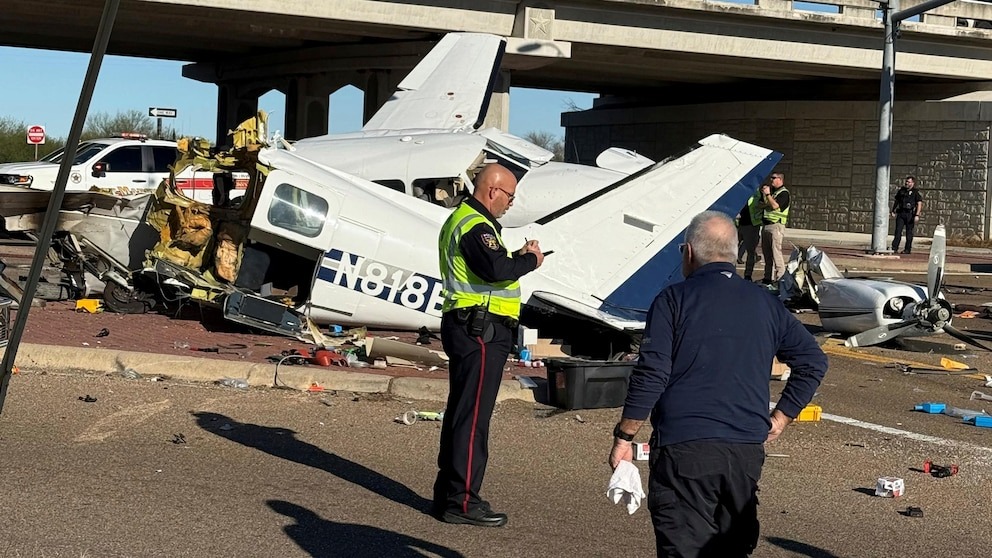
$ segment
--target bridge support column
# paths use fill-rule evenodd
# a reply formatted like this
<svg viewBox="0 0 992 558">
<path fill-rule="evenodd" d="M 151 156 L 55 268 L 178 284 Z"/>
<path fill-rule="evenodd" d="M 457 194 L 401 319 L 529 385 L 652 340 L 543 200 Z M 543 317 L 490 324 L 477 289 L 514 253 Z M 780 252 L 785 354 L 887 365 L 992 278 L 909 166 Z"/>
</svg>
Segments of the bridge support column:
<svg viewBox="0 0 992 558">
<path fill-rule="evenodd" d="M 483 123 L 482 128 L 495 127 L 505 132 L 509 130 L 510 103 L 510 87 L 511 79 L 510 72 L 505 71 L 501 71 L 497 78 L 494 90 L 491 95 L 489 107 Z"/>
<path fill-rule="evenodd" d="M 374 115 L 390 98 L 397 88 L 403 77 L 403 72 L 394 72 L 390 70 L 372 70 L 366 73 L 367 77 L 362 88 L 364 92 L 363 123 L 368 122 Z"/>
<path fill-rule="evenodd" d="M 228 131 L 233 129 L 243 121 L 256 115 L 258 108 L 258 101 L 260 94 L 257 90 L 248 89 L 245 84 L 235 82 L 218 84 L 217 119 L 215 144 L 219 146 L 228 145 Z"/>
<path fill-rule="evenodd" d="M 330 94 L 336 89 L 326 75 L 313 75 L 311 76 L 297 76 L 289 79 L 289 83 L 285 92 L 286 101 L 285 138 L 294 140 L 328 134 Z"/>
</svg>

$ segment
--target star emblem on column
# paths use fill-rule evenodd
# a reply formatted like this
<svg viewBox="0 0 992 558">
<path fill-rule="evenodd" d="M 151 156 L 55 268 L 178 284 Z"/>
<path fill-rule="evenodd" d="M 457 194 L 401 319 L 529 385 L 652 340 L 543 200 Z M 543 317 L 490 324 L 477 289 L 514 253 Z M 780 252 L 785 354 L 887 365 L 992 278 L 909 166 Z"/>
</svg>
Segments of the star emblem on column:
<svg viewBox="0 0 992 558">
<path fill-rule="evenodd" d="M 550 26 L 553 20 L 543 15 L 537 15 L 529 18 L 531 23 L 536 30 L 536 35 L 540 35 L 540 38 L 550 38 Z"/>
</svg>

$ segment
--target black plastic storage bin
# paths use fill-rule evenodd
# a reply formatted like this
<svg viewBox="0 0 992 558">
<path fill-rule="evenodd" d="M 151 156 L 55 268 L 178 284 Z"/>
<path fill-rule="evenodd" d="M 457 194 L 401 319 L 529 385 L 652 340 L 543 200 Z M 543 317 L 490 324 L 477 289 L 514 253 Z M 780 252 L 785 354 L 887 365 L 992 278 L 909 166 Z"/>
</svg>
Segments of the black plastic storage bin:
<svg viewBox="0 0 992 558">
<path fill-rule="evenodd" d="M 603 361 L 576 359 L 547 359 L 548 398 L 551 405 L 568 410 L 619 407 L 623 405 L 626 396 L 630 375 L 636 362 L 631 361 Z"/>
</svg>

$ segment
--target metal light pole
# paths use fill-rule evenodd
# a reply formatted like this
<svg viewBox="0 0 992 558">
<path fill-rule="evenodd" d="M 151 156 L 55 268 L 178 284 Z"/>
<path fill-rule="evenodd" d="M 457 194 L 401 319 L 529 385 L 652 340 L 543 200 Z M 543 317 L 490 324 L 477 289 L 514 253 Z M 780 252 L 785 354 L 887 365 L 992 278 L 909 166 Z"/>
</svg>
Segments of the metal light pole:
<svg viewBox="0 0 992 558">
<path fill-rule="evenodd" d="M 64 197 L 69 172 L 77 150 L 84 121 L 89 108 L 96 82 L 119 6 L 121 0 L 106 0 L 104 11 L 99 26 L 71 128 L 65 145 L 63 157 L 38 239 L 28 277 L 18 308 L 16 319 L 0 366 L 0 414 L 3 407 L 15 358 L 28 316 L 31 303 L 36 291 L 47 252 L 52 238 Z"/>
<path fill-rule="evenodd" d="M 889 187 L 891 167 L 892 134 L 895 67 L 895 43 L 899 29 L 899 24 L 904 20 L 949 3 L 955 0 L 929 0 L 906 10 L 899 11 L 899 0 L 887 0 L 880 3 L 884 26 L 884 37 L 882 71 L 880 92 L 879 135 L 877 150 L 875 202 L 871 252 L 877 254 L 890 252 L 887 242 L 889 217 Z"/>
<path fill-rule="evenodd" d="M 895 41 L 899 26 L 894 20 L 893 15 L 899 6 L 899 0 L 890 0 L 881 6 L 885 37 L 884 37 L 881 87 L 880 92 L 879 131 L 876 165 L 876 182 L 873 235 L 871 251 L 876 254 L 887 252 L 887 244 L 889 213 L 888 203 L 891 163 L 892 105 L 894 98 L 894 79 Z"/>
</svg>

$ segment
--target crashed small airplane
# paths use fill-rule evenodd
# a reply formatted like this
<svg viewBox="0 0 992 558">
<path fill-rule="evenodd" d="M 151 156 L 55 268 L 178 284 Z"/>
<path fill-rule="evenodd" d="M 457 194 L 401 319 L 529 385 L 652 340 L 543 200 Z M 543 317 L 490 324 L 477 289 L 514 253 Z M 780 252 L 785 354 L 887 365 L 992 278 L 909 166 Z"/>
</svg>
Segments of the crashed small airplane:
<svg viewBox="0 0 992 558">
<path fill-rule="evenodd" d="M 992 350 L 974 338 L 950 325 L 953 317 L 951 304 L 943 296 L 944 273 L 946 254 L 946 234 L 944 225 L 938 225 L 934 232 L 930 253 L 926 287 L 890 279 L 844 278 L 831 262 L 814 250 L 805 258 L 793 257 L 790 266 L 793 271 L 783 285 L 794 295 L 799 292 L 805 292 L 817 302 L 821 324 L 825 330 L 849 335 L 845 342 L 848 347 L 861 347 L 879 344 L 900 337 L 919 337 L 943 332 L 982 349 Z M 823 279 L 815 280 L 809 276 L 810 267 L 816 270 Z M 800 285 L 798 290 L 788 287 L 794 284 Z M 803 260 L 808 262 L 804 267 Z"/>
<path fill-rule="evenodd" d="M 709 136 L 680 156 L 658 163 L 627 150 L 612 148 L 601 153 L 596 166 L 551 162 L 552 153 L 499 130 L 477 130 L 484 117 L 505 44 L 504 38 L 477 34 L 449 34 L 401 82 L 397 91 L 360 132 L 288 142 L 268 134 L 264 112 L 232 131 L 232 147 L 214 155 L 205 139 L 180 139 L 178 162 L 154 195 L 119 197 L 98 192 L 68 193 L 61 211 L 56 244 L 71 297 L 101 289 L 110 310 L 139 313 L 161 302 L 188 300 L 219 307 L 230 320 L 303 339 L 319 342 L 318 324 L 352 324 L 395 329 L 439 328 L 441 299 L 436 238 L 441 225 L 462 197 L 471 194 L 473 178 L 486 162 L 500 162 L 518 176 L 518 197 L 504 220 L 503 238 L 511 245 L 534 237 L 555 254 L 523 284 L 524 324 L 568 320 L 598 324 L 612 332 L 639 331 L 654 295 L 665 285 L 681 278 L 678 242 L 692 215 L 710 208 L 733 215 L 782 157 L 777 153 L 724 136 Z M 48 193 L 0 185 L 0 212 L 9 231 L 38 230 Z M 189 199 L 175 186 L 190 169 L 214 174 L 213 185 L 230 184 L 232 176 L 247 177 L 245 195 L 231 200 L 221 191 L 216 206 Z"/>
<path fill-rule="evenodd" d="M 142 311 L 164 301 L 187 300 L 221 308 L 227 319 L 320 344 L 320 332 L 315 324 L 354 324 L 393 329 L 439 328 L 442 297 L 436 237 L 450 210 L 433 203 L 413 203 L 407 194 L 308 160 L 292 150 L 264 143 L 265 117 L 260 114 L 235 130 L 233 149 L 212 156 L 207 140 L 184 139 L 179 142 L 181 156 L 173 171 L 180 174 L 190 164 L 214 173 L 245 172 L 250 177 L 245 196 L 226 206 L 207 205 L 182 196 L 171 181 L 164 181 L 155 196 L 119 198 L 99 193 L 68 193 L 58 228 L 66 233 L 59 246 L 70 254 L 77 288 L 86 289 L 87 274 L 107 285 L 104 294 L 111 310 Z M 502 236 L 510 246 L 534 237 L 555 254 L 522 284 L 522 300 L 537 320 L 550 316 L 576 319 L 621 332 L 642 330 L 647 309 L 661 287 L 681 278 L 678 244 L 692 215 L 710 208 L 733 214 L 778 162 L 781 154 L 718 134 L 703 139 L 680 158 L 653 164 L 524 226 L 504 228 Z M 0 192 L 0 207 L 9 228 L 37 226 L 40 221 L 27 202 L 47 202 L 47 193 L 21 190 Z"/>
</svg>

